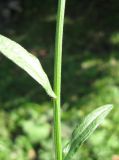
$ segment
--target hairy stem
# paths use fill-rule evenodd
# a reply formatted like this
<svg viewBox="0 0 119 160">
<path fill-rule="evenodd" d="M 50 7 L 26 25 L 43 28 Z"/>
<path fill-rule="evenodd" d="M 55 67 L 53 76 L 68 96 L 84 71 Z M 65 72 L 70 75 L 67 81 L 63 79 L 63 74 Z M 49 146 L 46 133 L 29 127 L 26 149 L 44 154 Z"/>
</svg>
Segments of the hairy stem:
<svg viewBox="0 0 119 160">
<path fill-rule="evenodd" d="M 65 0 L 59 0 L 58 7 L 57 22 L 56 31 L 55 48 L 55 56 L 54 73 L 54 91 L 57 97 L 58 98 L 54 99 L 54 136 L 55 150 L 55 154 L 56 160 L 62 160 L 62 149 L 61 132 L 61 116 L 60 112 L 61 104 L 61 73 L 62 57 L 62 48 L 63 32 L 64 17 L 65 7 Z"/>
</svg>

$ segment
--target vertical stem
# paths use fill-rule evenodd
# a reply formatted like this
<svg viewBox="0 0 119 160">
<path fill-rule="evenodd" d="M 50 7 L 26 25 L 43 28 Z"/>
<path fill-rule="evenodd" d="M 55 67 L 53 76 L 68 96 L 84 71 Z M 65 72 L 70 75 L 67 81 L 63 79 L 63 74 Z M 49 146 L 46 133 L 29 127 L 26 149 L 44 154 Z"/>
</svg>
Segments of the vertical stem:
<svg viewBox="0 0 119 160">
<path fill-rule="evenodd" d="M 61 92 L 61 73 L 62 57 L 62 48 L 63 32 L 64 17 L 65 7 L 65 0 L 59 0 L 58 7 L 57 22 L 56 31 L 55 48 L 55 56 L 54 73 L 54 91 L 57 97 L 58 98 L 54 99 L 54 138 L 55 148 L 55 152 L 56 160 L 62 160 L 62 150 L 61 133 L 61 123 L 60 106 L 61 100 L 60 96 Z"/>
</svg>

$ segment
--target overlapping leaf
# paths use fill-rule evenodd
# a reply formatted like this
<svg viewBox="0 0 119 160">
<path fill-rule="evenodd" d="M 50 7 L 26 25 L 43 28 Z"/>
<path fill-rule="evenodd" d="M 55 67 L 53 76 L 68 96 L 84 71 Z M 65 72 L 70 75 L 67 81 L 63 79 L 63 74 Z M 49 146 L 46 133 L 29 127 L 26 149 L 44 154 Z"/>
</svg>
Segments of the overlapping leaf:
<svg viewBox="0 0 119 160">
<path fill-rule="evenodd" d="M 94 131 L 102 122 L 104 119 L 108 114 L 111 110 L 112 109 L 112 105 L 106 105 L 104 106 L 103 106 L 95 110 L 86 117 L 79 126 L 76 127 L 72 134 L 71 140 L 70 141 L 66 146 L 64 149 L 64 160 L 70 160 L 71 158 L 76 152 L 82 143 L 89 138 L 89 137 Z"/>
<path fill-rule="evenodd" d="M 0 52 L 15 63 L 16 64 L 23 69 L 33 78 L 40 84 L 42 85 L 42 86 L 51 97 L 55 98 L 55 95 L 52 89 L 49 81 L 47 76 L 42 67 L 38 59 L 33 55 L 28 52 L 22 47 L 17 43 L 1 35 L 0 36 Z"/>
</svg>

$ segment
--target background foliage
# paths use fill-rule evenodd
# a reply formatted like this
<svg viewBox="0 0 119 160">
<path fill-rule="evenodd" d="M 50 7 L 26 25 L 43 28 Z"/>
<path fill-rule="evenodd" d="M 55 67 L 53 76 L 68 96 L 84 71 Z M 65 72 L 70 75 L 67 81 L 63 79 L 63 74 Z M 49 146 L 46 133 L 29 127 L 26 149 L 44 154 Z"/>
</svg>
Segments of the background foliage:
<svg viewBox="0 0 119 160">
<path fill-rule="evenodd" d="M 119 154 L 119 146 L 118 142 L 119 128 L 118 126 L 119 122 L 119 97 L 119 45 L 119 2 L 115 0 L 109 0 L 108 2 L 104 0 L 87 0 L 81 1 L 75 0 L 67 1 L 65 22 L 64 31 L 63 58 L 62 89 L 62 137 L 65 145 L 74 126 L 88 113 L 101 105 L 112 103 L 114 104 L 114 109 L 102 125 L 81 148 L 74 159 L 91 160 L 111 160 L 113 156 Z M 48 160 L 53 159 L 52 128 L 53 119 L 52 106 L 50 100 L 41 87 L 35 82 L 24 72 L 0 54 L 0 139 L 0 159 L 7 160 Z M 22 45 L 39 58 L 50 79 L 53 80 L 53 67 L 54 45 L 57 3 L 49 0 L 45 1 L 29 0 L 8 0 L 6 1 L 0 0 L 0 27 L 1 33 L 15 40 Z"/>
</svg>

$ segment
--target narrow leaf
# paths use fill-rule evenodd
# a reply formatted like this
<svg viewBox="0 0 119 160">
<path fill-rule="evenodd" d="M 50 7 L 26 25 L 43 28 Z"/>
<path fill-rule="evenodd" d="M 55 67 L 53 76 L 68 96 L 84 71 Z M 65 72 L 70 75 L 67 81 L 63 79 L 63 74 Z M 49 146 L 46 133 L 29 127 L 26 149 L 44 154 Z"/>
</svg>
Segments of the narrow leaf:
<svg viewBox="0 0 119 160">
<path fill-rule="evenodd" d="M 52 89 L 49 81 L 47 76 L 42 67 L 38 59 L 33 55 L 28 52 L 22 47 L 17 43 L 1 35 L 0 36 L 0 52 L 15 63 L 16 64 L 24 70 L 34 79 L 40 84 L 42 85 L 42 86 L 46 91 L 48 95 L 54 98 L 56 97 Z"/>
<path fill-rule="evenodd" d="M 64 160 L 70 160 L 71 158 L 76 152 L 83 142 L 89 138 L 89 137 L 102 122 L 104 119 L 108 114 L 111 110 L 112 109 L 112 105 L 106 105 L 104 106 L 103 106 L 95 110 L 87 116 L 86 117 L 79 126 L 76 127 L 73 132 L 71 138 L 70 142 L 68 143 L 64 149 Z"/>
</svg>

